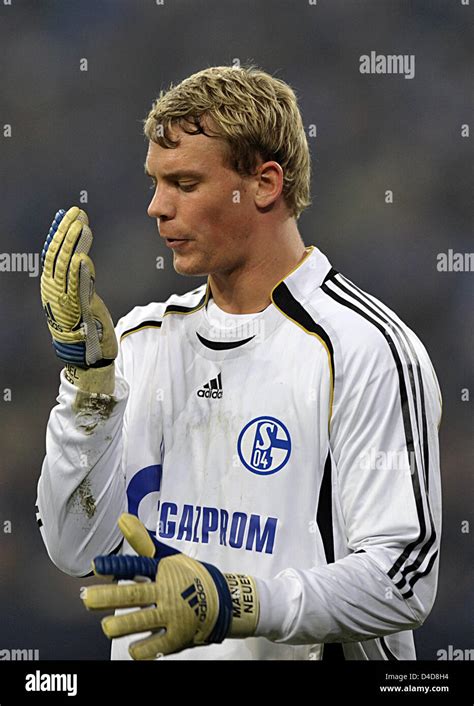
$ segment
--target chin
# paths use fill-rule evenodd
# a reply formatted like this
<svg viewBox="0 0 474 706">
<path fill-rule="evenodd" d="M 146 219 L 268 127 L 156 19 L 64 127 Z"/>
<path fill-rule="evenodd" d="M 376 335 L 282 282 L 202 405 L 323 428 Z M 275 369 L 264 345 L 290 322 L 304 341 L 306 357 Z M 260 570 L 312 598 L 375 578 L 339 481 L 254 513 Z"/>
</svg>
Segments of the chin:
<svg viewBox="0 0 474 706">
<path fill-rule="evenodd" d="M 186 276 L 206 276 L 209 274 L 209 270 L 203 266 L 198 263 L 188 262 L 183 258 L 175 257 L 173 261 L 173 265 L 176 272 L 181 275 Z"/>
</svg>

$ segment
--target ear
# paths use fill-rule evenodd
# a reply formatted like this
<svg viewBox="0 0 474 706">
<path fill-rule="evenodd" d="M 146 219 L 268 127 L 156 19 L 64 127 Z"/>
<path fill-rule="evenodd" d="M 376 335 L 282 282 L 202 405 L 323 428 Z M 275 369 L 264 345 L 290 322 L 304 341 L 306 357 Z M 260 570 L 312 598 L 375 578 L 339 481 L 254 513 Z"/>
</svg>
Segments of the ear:
<svg viewBox="0 0 474 706">
<path fill-rule="evenodd" d="M 259 208 L 264 209 L 272 205 L 281 195 L 283 188 L 283 170 L 280 164 L 275 161 L 267 161 L 258 167 L 256 176 L 257 182 L 257 186 L 255 194 L 255 203 Z"/>
</svg>

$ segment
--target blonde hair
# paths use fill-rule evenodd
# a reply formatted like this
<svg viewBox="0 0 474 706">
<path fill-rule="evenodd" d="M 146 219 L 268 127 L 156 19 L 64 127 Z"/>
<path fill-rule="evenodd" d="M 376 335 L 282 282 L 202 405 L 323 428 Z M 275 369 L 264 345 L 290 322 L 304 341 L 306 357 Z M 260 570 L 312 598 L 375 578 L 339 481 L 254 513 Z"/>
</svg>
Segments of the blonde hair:
<svg viewBox="0 0 474 706">
<path fill-rule="evenodd" d="M 298 219 L 302 211 L 310 205 L 311 162 L 307 140 L 295 93 L 288 84 L 253 66 L 244 67 L 216 66 L 202 70 L 190 76 L 174 87 L 172 83 L 167 91 L 161 91 L 144 122 L 144 131 L 147 138 L 165 148 L 176 148 L 180 140 L 172 140 L 169 131 L 171 125 L 178 125 L 184 132 L 223 138 L 228 147 L 227 158 L 229 166 L 243 176 L 255 173 L 259 156 L 265 161 L 274 160 L 283 168 L 283 196 L 292 216 Z M 206 119 L 203 125 L 202 116 Z"/>
</svg>

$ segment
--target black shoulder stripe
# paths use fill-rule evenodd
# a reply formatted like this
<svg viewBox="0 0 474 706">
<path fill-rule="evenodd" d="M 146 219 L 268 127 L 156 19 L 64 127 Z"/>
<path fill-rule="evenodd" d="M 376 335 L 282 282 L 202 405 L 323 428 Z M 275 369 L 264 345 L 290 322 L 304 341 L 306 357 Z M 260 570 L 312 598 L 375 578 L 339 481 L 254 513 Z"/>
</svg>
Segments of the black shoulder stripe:
<svg viewBox="0 0 474 706">
<path fill-rule="evenodd" d="M 389 324 L 391 333 L 375 319 L 353 303 L 323 284 L 321 288 L 326 294 L 343 305 L 351 309 L 374 325 L 386 339 L 395 362 L 399 380 L 399 389 L 406 444 L 410 462 L 410 466 L 415 465 L 411 475 L 420 531 L 417 539 L 407 545 L 388 573 L 391 578 L 395 576 L 415 548 L 426 539 L 427 529 L 420 486 L 419 473 L 415 452 L 412 429 L 412 422 L 408 399 L 408 393 L 404 377 L 402 364 L 396 347 L 394 343 L 394 337 L 399 342 L 409 369 L 411 369 L 409 376 L 414 405 L 415 415 L 417 414 L 416 389 L 414 385 L 413 372 L 403 339 L 401 337 L 398 324 L 383 312 L 374 310 L 375 303 L 362 299 L 346 287 L 338 280 L 333 280 L 332 285 L 337 286 L 343 295 L 345 294 L 360 302 L 364 307 Z M 395 584 L 401 590 L 407 583 L 406 575 L 419 567 L 436 540 L 436 533 L 427 497 L 428 510 L 431 528 L 431 534 L 421 549 L 417 559 L 402 572 L 402 579 Z M 419 421 L 415 419 L 415 426 Z"/>
<path fill-rule="evenodd" d="M 163 316 L 175 313 L 176 314 L 188 314 L 198 310 L 205 304 L 207 293 L 207 291 L 196 306 L 192 307 L 188 307 L 177 305 L 169 305 L 165 310 Z M 141 322 L 134 327 L 128 329 L 122 333 L 120 340 L 131 334 L 146 328 L 160 328 L 162 325 L 162 320 L 149 320 Z"/>
<path fill-rule="evenodd" d="M 142 329 L 149 328 L 161 328 L 162 324 L 162 321 L 150 320 L 146 320 L 129 329 L 128 329 L 121 334 L 120 339 L 121 341 L 125 337 Z"/>
<path fill-rule="evenodd" d="M 367 308 L 377 312 L 380 318 L 387 321 L 391 321 L 397 328 L 410 349 L 412 356 L 417 362 L 416 368 L 418 384 L 420 390 L 423 439 L 423 455 L 425 475 L 425 481 L 427 493 L 429 488 L 429 448 L 427 430 L 426 414 L 424 388 L 419 362 L 415 351 L 409 337 L 407 337 L 403 331 L 393 319 L 380 308 L 376 303 L 371 301 L 372 308 L 367 304 Z M 347 282 L 363 296 L 365 294 L 361 289 L 341 275 L 344 281 Z M 367 300 L 367 295 L 364 296 Z"/>
<path fill-rule="evenodd" d="M 417 356 L 409 340 L 405 335 L 403 331 L 392 318 L 387 315 L 373 302 L 368 300 L 362 291 L 357 288 L 360 296 L 343 284 L 339 279 L 333 283 L 338 286 L 340 290 L 354 299 L 385 323 L 391 326 L 402 349 L 407 367 L 413 399 L 415 404 L 416 426 L 419 438 L 421 439 L 420 426 L 417 414 L 416 402 L 415 385 L 413 371 L 413 367 L 407 352 L 405 344 L 408 342 L 413 356 L 417 363 L 417 368 L 419 375 L 419 381 L 421 378 Z M 386 339 L 385 328 L 381 325 L 376 323 L 369 318 L 369 320 L 383 333 Z M 351 282 L 343 278 L 347 284 L 355 287 Z M 424 408 L 424 398 L 423 400 L 423 410 Z M 425 428 L 426 426 L 426 418 L 425 420 Z"/>
<path fill-rule="evenodd" d="M 331 268 L 325 277 L 323 281 L 323 284 L 327 282 L 328 281 L 333 280 L 338 273 L 338 271 L 331 267 Z"/>
<path fill-rule="evenodd" d="M 187 307 L 179 305 L 175 305 L 171 304 L 167 307 L 164 313 L 164 316 L 175 313 L 178 314 L 187 314 L 192 313 L 200 309 L 205 304 L 206 300 L 207 292 L 206 292 L 201 299 L 197 305 L 193 307 Z"/>
<path fill-rule="evenodd" d="M 293 296 L 284 282 L 282 282 L 274 289 L 272 297 L 274 302 L 281 311 L 308 331 L 314 333 L 324 341 L 330 354 L 333 379 L 335 379 L 334 354 L 333 346 L 330 338 L 325 330 L 318 324 L 314 320 L 311 316 L 297 300 Z"/>
</svg>

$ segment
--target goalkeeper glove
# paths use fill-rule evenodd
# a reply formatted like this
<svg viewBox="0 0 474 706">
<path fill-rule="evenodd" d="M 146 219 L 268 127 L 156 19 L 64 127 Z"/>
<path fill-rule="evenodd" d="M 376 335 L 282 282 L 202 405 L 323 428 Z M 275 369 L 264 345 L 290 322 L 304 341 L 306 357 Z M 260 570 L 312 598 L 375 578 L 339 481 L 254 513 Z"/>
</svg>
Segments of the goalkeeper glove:
<svg viewBox="0 0 474 706">
<path fill-rule="evenodd" d="M 62 209 L 57 212 L 45 242 L 41 256 L 42 261 L 41 292 L 42 303 L 57 356 L 65 363 L 81 369 L 98 368 L 110 365 L 117 356 L 117 342 L 111 317 L 105 305 L 95 292 L 95 268 L 88 255 L 93 239 L 86 213 L 75 206 L 66 212 Z"/>
<path fill-rule="evenodd" d="M 252 577 L 240 574 L 223 574 L 215 566 L 195 560 L 181 553 L 170 554 L 173 550 L 153 538 L 136 516 L 124 513 L 119 520 L 119 527 L 131 546 L 141 556 L 115 555 L 97 557 L 92 564 L 96 575 L 124 579 L 146 577 L 152 581 L 123 585 L 100 585 L 81 589 L 81 597 L 87 609 L 94 610 L 141 607 L 141 610 L 104 618 L 102 622 L 103 631 L 110 638 L 150 631 L 153 635 L 130 644 L 129 652 L 133 659 L 154 659 L 159 655 L 171 654 L 194 646 L 221 642 L 226 638 L 244 638 L 254 635 L 258 622 L 259 604 L 255 581 Z"/>
</svg>

